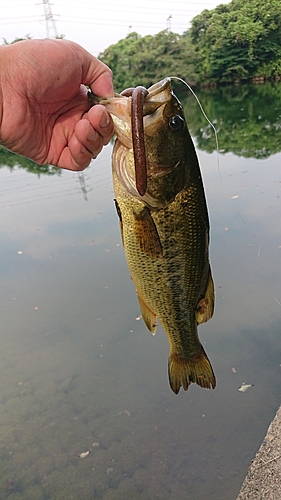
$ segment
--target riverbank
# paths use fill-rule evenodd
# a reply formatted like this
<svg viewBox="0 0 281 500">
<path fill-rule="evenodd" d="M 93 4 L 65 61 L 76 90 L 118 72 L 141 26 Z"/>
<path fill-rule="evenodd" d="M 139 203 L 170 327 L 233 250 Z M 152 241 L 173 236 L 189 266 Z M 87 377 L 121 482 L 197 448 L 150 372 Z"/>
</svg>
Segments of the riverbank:
<svg viewBox="0 0 281 500">
<path fill-rule="evenodd" d="M 236 500 L 279 500 L 281 497 L 281 406 L 280 406 L 273 421 L 270 425 L 264 440 L 260 448 L 251 464 L 239 494 Z"/>
</svg>

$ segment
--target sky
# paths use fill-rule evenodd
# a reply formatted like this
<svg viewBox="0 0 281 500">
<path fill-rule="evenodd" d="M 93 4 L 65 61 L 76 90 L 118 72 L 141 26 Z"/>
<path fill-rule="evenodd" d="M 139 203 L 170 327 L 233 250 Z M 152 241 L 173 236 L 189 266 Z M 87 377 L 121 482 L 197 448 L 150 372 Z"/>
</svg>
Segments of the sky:
<svg viewBox="0 0 281 500">
<path fill-rule="evenodd" d="M 23 37 L 28 34 L 33 38 L 39 38 L 54 37 L 56 33 L 76 42 L 96 56 L 111 45 L 126 37 L 130 32 L 135 31 L 142 36 L 149 34 L 153 35 L 167 28 L 174 32 L 181 34 L 190 27 L 191 19 L 206 9 L 210 10 L 223 3 L 229 3 L 229 0 L 171 0 L 143 0 L 139 2 L 124 0 L 102 0 L 98 2 L 94 0 L 0 0 L 0 45 L 5 37 L 9 43 L 17 37 Z"/>
</svg>

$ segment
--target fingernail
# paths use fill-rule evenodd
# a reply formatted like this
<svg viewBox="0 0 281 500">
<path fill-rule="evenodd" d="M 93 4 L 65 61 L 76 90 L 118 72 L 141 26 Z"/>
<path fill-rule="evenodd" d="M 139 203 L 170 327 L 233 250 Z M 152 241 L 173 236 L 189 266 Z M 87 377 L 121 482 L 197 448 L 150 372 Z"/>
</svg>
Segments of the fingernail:
<svg viewBox="0 0 281 500">
<path fill-rule="evenodd" d="M 80 149 L 80 152 L 84 154 L 87 150 L 86 147 L 82 145 Z"/>
<path fill-rule="evenodd" d="M 110 117 L 107 111 L 105 109 L 100 119 L 100 127 L 102 128 L 106 128 L 110 123 Z"/>
</svg>

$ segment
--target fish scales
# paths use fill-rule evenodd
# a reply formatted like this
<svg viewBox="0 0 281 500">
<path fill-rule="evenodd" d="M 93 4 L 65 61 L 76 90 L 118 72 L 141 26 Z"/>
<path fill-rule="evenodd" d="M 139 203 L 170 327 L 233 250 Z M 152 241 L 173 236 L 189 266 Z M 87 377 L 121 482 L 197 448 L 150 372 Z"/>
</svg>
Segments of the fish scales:
<svg viewBox="0 0 281 500">
<path fill-rule="evenodd" d="M 120 115 L 120 105 L 117 112 L 114 103 L 108 106 L 109 111 L 118 116 L 115 126 L 117 137 L 113 152 L 113 178 L 115 195 L 125 253 L 131 276 L 135 284 L 143 318 L 147 326 L 153 334 L 156 330 L 156 317 L 160 320 L 170 342 L 170 354 L 168 366 L 169 379 L 172 390 L 177 394 L 181 386 L 186 391 L 191 383 L 196 383 L 204 388 L 214 388 L 216 384 L 215 378 L 211 365 L 198 337 L 197 325 L 209 320 L 213 313 L 214 305 L 214 290 L 208 254 L 209 240 L 209 227 L 208 214 L 200 170 L 195 150 L 184 120 L 183 112 L 179 103 L 171 91 L 170 83 L 167 78 L 150 88 L 144 104 L 148 110 L 148 119 L 144 118 L 144 139 L 148 165 L 147 192 L 143 197 L 138 194 L 135 185 L 133 147 L 128 141 L 127 132 L 125 142 L 123 138 L 124 130 L 128 131 L 129 106 L 124 116 L 125 104 Z M 171 118 L 175 121 L 175 117 L 180 118 L 184 123 L 176 134 L 170 132 Z M 158 108 L 155 103 L 159 99 Z"/>
<path fill-rule="evenodd" d="M 207 280 L 209 266 L 206 264 L 204 269 L 200 264 L 204 259 L 208 240 L 206 232 L 208 228 L 204 222 L 206 210 L 203 203 L 201 210 L 203 215 L 198 217 L 198 206 L 202 197 L 196 198 L 197 191 L 196 186 L 192 185 L 182 191 L 169 206 L 159 211 L 150 213 L 156 226 L 163 249 L 163 258 L 152 258 L 142 252 L 135 236 L 131 229 L 134 223 L 131 198 L 125 199 L 117 194 L 117 198 L 122 215 L 124 248 L 132 279 L 137 285 L 138 292 L 150 309 L 159 317 L 175 352 L 179 355 L 188 352 L 192 355 L 194 351 L 198 353 L 198 341 L 186 333 L 190 330 L 194 330 L 195 313 L 197 305 L 205 290 L 201 283 Z M 201 178 L 197 182 L 201 188 Z M 115 187 L 117 193 L 119 189 Z"/>
</svg>

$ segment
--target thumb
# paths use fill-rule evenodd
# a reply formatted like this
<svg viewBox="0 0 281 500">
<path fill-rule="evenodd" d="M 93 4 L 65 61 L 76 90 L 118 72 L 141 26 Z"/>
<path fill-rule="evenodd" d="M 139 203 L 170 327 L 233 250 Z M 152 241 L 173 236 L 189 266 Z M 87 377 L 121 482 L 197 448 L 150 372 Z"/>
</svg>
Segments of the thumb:
<svg viewBox="0 0 281 500">
<path fill-rule="evenodd" d="M 110 97 L 114 96 L 112 73 L 109 67 L 93 56 L 90 56 L 90 60 L 83 79 L 83 84 L 89 86 L 94 94 L 103 97 Z"/>
</svg>

